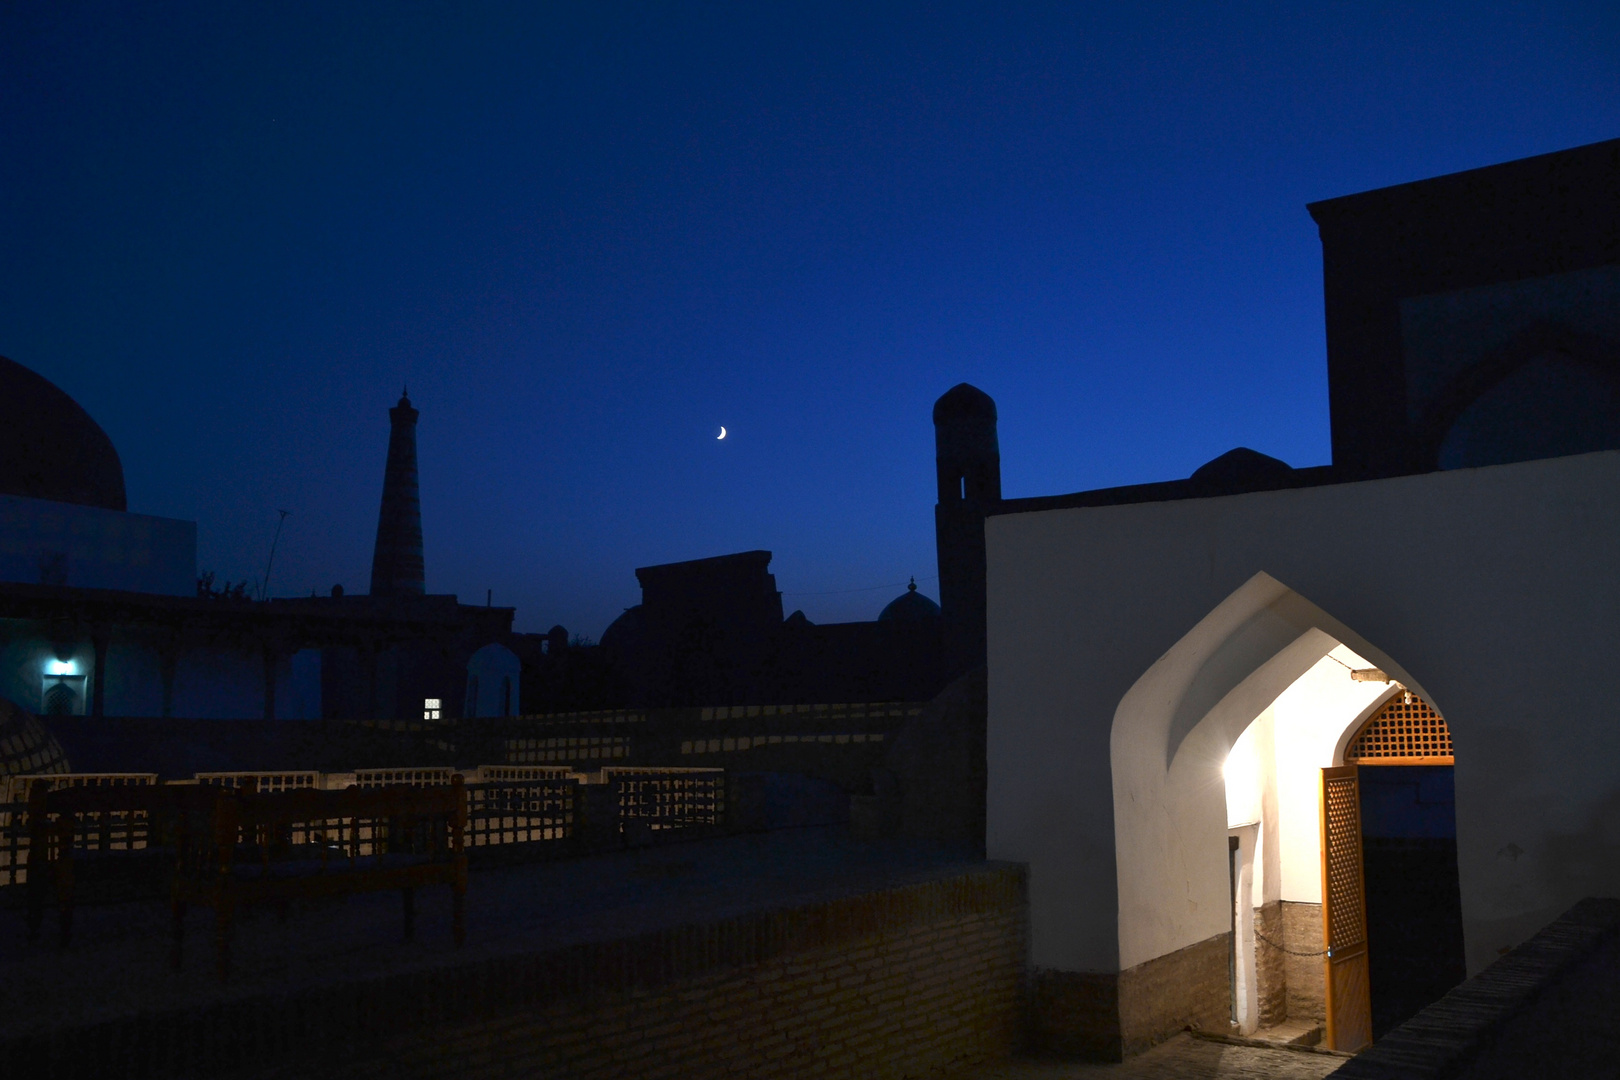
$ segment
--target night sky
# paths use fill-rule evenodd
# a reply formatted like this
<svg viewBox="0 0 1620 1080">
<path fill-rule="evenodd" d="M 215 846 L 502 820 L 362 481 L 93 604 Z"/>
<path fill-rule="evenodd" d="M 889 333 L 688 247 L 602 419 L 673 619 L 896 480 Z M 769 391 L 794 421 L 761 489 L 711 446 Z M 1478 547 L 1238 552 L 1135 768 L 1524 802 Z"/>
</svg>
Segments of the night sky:
<svg viewBox="0 0 1620 1080">
<path fill-rule="evenodd" d="M 46 375 L 81 402 L 121 450 L 131 510 L 198 521 L 199 568 L 233 580 L 262 576 L 279 509 L 290 510 L 269 588 L 274 596 L 367 588 L 391 406 L 407 381 L 419 421 L 427 589 L 518 607 L 518 629 L 565 626 L 595 638 L 638 595 L 636 565 L 769 548 L 785 604 L 819 622 L 872 618 L 912 574 L 935 597 L 931 402 L 964 379 L 998 400 L 1005 494 L 1014 497 L 1175 478 L 1240 443 L 1304 467 L 1329 460 L 1319 244 L 1306 202 L 1620 136 L 1620 4 L 1022 5 L 840 5 L 810 4 L 5 4 L 0 22 L 0 352 Z"/>
</svg>

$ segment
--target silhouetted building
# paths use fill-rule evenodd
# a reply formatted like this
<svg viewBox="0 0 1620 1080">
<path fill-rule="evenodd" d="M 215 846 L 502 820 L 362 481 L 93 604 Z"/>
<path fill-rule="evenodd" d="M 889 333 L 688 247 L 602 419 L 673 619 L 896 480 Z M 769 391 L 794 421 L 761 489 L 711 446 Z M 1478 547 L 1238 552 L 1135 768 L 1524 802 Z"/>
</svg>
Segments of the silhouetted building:
<svg viewBox="0 0 1620 1080">
<path fill-rule="evenodd" d="M 431 710 L 444 719 L 516 711 L 520 691 L 517 658 L 508 648 L 513 609 L 460 605 L 454 596 L 424 596 L 415 440 L 416 411 L 405 398 L 394 408 L 371 596 L 332 596 L 254 601 L 242 589 L 223 593 L 197 578 L 195 523 L 126 512 L 122 463 L 106 434 L 69 396 L 32 371 L 0 357 L 0 695 L 30 713 L 56 715 L 295 719 L 327 717 L 421 719 Z"/>
<path fill-rule="evenodd" d="M 944 684 L 941 623 L 936 605 L 913 589 L 887 606 L 876 621 L 815 625 L 798 610 L 784 620 L 780 593 L 769 569 L 770 551 L 748 552 L 637 569 L 643 602 L 629 609 L 607 629 L 598 648 L 562 648 L 567 634 L 556 627 L 542 649 L 532 643 L 525 655 L 527 683 L 534 688 L 525 711 L 549 711 L 629 705 L 649 707 L 743 704 L 814 703 L 927 699 Z"/>
<path fill-rule="evenodd" d="M 127 510 L 123 471 L 117 451 L 104 431 L 71 397 L 37 373 L 0 356 L 0 494 L 121 511 Z"/>
<path fill-rule="evenodd" d="M 995 403 L 986 393 L 963 383 L 944 394 L 934 406 L 938 499 L 935 514 L 941 602 L 936 604 L 916 590 L 915 580 L 872 621 L 817 625 L 797 611 L 784 619 L 780 592 L 769 570 L 771 552 L 754 551 L 636 569 L 643 602 L 625 611 L 603 634 L 600 648 L 566 648 L 566 632 L 556 627 L 545 643 L 531 635 L 521 648 L 530 692 L 525 712 L 550 712 L 626 706 L 674 706 L 932 699 L 952 678 L 983 665 L 985 650 L 985 570 L 984 519 L 1002 500 Z"/>
<path fill-rule="evenodd" d="M 413 408 L 407 395 L 403 393 L 399 403 L 389 411 L 391 426 L 371 576 L 370 591 L 373 596 L 423 596 L 425 589 L 425 579 L 417 461 L 416 430 L 419 412 Z"/>
<path fill-rule="evenodd" d="M 1310 204 L 1322 239 L 1328 367 L 1334 467 L 1341 478 L 1367 478 L 1518 461 L 1620 447 L 1620 139 Z"/>
<path fill-rule="evenodd" d="M 940 397 L 933 407 L 938 497 L 935 514 L 941 609 L 944 621 L 946 664 L 952 676 L 983 665 L 985 658 L 985 580 L 984 517 L 1001 498 L 1000 462 L 995 403 L 987 394 L 963 382 Z"/>
</svg>

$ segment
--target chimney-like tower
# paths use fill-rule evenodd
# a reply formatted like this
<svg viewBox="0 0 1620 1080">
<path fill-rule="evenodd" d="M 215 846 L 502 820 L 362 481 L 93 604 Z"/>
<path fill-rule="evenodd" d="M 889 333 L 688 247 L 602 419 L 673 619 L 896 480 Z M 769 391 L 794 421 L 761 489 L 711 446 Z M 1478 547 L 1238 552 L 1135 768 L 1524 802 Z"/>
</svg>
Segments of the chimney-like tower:
<svg viewBox="0 0 1620 1080">
<path fill-rule="evenodd" d="M 369 592 L 374 596 L 421 596 L 424 592 L 424 566 L 416 444 L 416 425 L 420 413 L 410 404 L 407 391 L 402 396 L 397 406 L 389 410 L 391 429 Z"/>
<path fill-rule="evenodd" d="M 953 677 L 986 663 L 986 555 L 984 535 L 984 519 L 1002 498 L 996 404 L 987 394 L 964 382 L 940 397 L 933 408 L 938 486 L 936 533 L 940 596 L 948 673 Z"/>
</svg>

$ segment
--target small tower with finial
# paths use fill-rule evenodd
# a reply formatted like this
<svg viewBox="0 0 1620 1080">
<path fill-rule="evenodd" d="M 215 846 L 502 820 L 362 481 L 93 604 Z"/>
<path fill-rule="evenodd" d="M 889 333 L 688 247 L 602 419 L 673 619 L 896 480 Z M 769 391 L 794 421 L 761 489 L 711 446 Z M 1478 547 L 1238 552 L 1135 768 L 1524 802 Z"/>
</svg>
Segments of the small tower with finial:
<svg viewBox="0 0 1620 1080">
<path fill-rule="evenodd" d="M 996 404 L 985 392 L 963 382 L 942 395 L 934 405 L 938 499 L 936 507 L 936 536 L 940 597 L 948 672 L 954 676 L 986 663 L 986 555 L 984 535 L 984 518 L 1002 498 Z"/>
<path fill-rule="evenodd" d="M 391 426 L 369 592 L 374 596 L 420 596 L 424 594 L 425 584 L 416 441 L 416 429 L 419 412 L 411 406 L 406 387 L 397 406 L 389 410 Z"/>
</svg>

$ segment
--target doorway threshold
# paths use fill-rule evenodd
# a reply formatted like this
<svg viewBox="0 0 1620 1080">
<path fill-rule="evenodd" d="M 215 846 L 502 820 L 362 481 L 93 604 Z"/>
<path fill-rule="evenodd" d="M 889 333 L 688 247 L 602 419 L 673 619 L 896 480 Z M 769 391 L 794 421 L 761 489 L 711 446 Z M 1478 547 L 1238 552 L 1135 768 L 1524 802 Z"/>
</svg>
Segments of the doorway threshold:
<svg viewBox="0 0 1620 1080">
<path fill-rule="evenodd" d="M 1236 1045 L 1290 1049 L 1308 1053 L 1325 1054 L 1347 1058 L 1354 1055 L 1329 1049 L 1322 1045 L 1325 1033 L 1322 1021 L 1311 1019 L 1286 1020 L 1276 1025 L 1259 1029 L 1249 1035 L 1193 1029 L 1190 1033 L 1201 1038 Z"/>
</svg>

